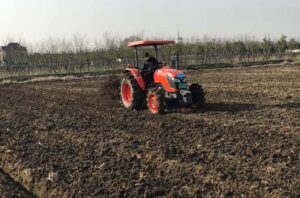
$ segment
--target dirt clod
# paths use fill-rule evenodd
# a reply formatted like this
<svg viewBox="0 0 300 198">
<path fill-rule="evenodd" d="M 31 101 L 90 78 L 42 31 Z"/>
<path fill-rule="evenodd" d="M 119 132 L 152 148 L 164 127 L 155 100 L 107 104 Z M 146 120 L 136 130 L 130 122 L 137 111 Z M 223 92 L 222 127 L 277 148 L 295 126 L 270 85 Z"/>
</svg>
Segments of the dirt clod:
<svg viewBox="0 0 300 198">
<path fill-rule="evenodd" d="M 112 76 L 107 78 L 106 78 L 102 84 L 101 85 L 100 95 L 101 99 L 101 105 L 103 109 L 108 109 L 114 107 L 119 107 L 121 103 L 120 94 L 120 77 L 116 76 Z"/>
</svg>

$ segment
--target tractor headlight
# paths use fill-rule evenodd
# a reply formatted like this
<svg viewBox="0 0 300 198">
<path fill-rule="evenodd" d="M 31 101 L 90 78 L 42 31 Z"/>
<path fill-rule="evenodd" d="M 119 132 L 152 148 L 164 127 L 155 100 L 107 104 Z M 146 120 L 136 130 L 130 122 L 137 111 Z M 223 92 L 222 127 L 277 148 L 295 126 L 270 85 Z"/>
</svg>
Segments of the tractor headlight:
<svg viewBox="0 0 300 198">
<path fill-rule="evenodd" d="M 171 75 L 171 80 L 175 82 L 177 82 L 181 80 L 176 78 L 177 77 L 172 77 Z"/>
<path fill-rule="evenodd" d="M 176 78 L 174 79 L 176 83 L 180 83 L 181 81 L 182 80 Z"/>
<path fill-rule="evenodd" d="M 178 75 L 177 75 L 174 77 L 170 75 L 167 76 L 168 81 L 170 85 L 170 87 L 177 89 L 187 89 L 187 82 L 185 77 L 184 74 L 180 74 Z"/>
<path fill-rule="evenodd" d="M 185 78 L 180 79 L 176 78 L 175 80 L 175 84 L 177 89 L 187 89 L 187 83 L 185 79 Z"/>
</svg>

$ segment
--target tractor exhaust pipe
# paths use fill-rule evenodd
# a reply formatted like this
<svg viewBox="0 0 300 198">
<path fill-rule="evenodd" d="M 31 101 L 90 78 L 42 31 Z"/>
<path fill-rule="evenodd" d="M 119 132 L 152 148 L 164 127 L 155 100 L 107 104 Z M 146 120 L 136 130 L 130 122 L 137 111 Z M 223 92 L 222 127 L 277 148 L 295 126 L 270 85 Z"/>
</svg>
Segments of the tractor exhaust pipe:
<svg viewBox="0 0 300 198">
<path fill-rule="evenodd" d="M 178 71 L 180 62 L 179 55 L 181 50 L 179 48 L 176 52 L 176 68 Z"/>
</svg>

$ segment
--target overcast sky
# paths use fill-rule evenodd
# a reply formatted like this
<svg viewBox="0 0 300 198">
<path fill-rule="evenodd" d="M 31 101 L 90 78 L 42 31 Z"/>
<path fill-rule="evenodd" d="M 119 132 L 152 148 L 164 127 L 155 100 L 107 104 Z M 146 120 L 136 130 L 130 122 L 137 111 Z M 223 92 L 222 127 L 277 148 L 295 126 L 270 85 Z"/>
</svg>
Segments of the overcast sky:
<svg viewBox="0 0 300 198">
<path fill-rule="evenodd" d="M 83 35 L 91 39 L 97 38 L 101 38 L 104 32 L 109 32 L 113 35 L 124 37 L 140 32 L 144 32 L 145 37 L 158 36 L 176 38 L 178 30 L 185 37 L 198 36 L 203 38 L 204 35 L 222 37 L 228 37 L 244 35 L 254 35 L 258 37 L 262 37 L 269 33 L 271 37 L 282 34 L 292 37 L 300 38 L 300 0 L 0 0 L 0 43 L 1 45 L 8 35 L 13 38 L 22 39 L 27 42 L 32 43 L 48 38 L 49 36 L 56 37 L 69 37 L 75 34 Z"/>
</svg>

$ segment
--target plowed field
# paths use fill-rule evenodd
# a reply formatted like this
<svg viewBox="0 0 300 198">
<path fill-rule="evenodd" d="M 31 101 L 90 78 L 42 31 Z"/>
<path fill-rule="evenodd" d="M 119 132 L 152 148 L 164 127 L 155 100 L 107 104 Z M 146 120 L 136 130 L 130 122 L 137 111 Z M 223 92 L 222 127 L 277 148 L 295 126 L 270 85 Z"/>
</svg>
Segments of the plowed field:
<svg viewBox="0 0 300 198">
<path fill-rule="evenodd" d="M 207 103 L 205 109 L 196 112 L 182 109 L 169 111 L 164 115 L 152 115 L 148 110 L 136 111 L 128 111 L 120 105 L 117 87 L 118 76 L 108 77 L 4 84 L 0 85 L 0 166 L 14 181 L 5 183 L 0 173 L 0 192 L 4 196 L 19 194 L 19 187 L 27 196 L 48 197 L 155 197 L 163 196 L 174 197 L 236 196 L 295 197 L 300 195 L 300 66 L 270 66 L 262 67 L 208 70 L 189 72 L 189 80 L 201 83 L 205 89 Z"/>
</svg>

